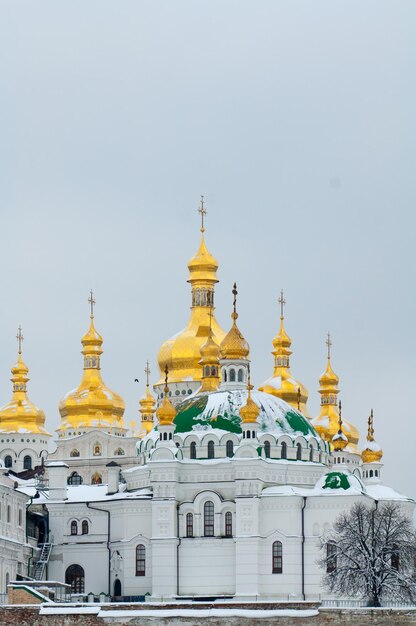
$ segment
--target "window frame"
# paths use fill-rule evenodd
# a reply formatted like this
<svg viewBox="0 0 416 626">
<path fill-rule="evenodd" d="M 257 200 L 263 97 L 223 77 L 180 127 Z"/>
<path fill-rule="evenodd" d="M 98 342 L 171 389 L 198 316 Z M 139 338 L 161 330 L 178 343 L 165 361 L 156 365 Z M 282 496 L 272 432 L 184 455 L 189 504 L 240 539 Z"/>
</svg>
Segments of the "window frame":
<svg viewBox="0 0 416 626">
<path fill-rule="evenodd" d="M 283 547 L 282 542 L 277 540 L 273 542 L 272 547 L 272 574 L 283 574 Z"/>
<path fill-rule="evenodd" d="M 215 509 L 214 504 L 210 499 L 204 503 L 204 537 L 215 537 Z"/>
<path fill-rule="evenodd" d="M 135 552 L 135 564 L 136 576 L 146 576 L 146 548 L 144 544 L 137 544 Z"/>
</svg>

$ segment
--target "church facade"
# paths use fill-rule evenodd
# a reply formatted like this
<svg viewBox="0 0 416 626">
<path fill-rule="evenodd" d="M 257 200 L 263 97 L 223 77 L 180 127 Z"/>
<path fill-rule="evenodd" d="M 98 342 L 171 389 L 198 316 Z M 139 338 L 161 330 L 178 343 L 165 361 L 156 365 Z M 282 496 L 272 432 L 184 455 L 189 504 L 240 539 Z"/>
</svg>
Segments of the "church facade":
<svg viewBox="0 0 416 626">
<path fill-rule="evenodd" d="M 32 463 L 45 463 L 49 483 L 36 500 L 48 513 L 49 541 L 52 545 L 47 570 L 48 579 L 66 581 L 79 596 L 104 593 L 116 597 L 147 597 L 153 599 L 218 597 L 311 600 L 327 595 L 322 586 L 323 570 L 317 565 L 321 541 L 338 515 L 359 499 L 372 506 L 375 501 L 394 501 L 411 515 L 414 502 L 382 484 L 382 450 L 375 440 L 373 414 L 369 418 L 367 440 L 360 448 L 358 429 L 343 417 L 339 396 L 339 380 L 332 367 L 331 338 L 327 338 L 327 365 L 320 379 L 321 408 L 318 417 L 308 415 L 308 389 L 290 373 L 291 340 L 285 329 L 284 294 L 280 295 L 280 325 L 273 342 L 273 374 L 255 390 L 251 383 L 250 348 L 238 325 L 237 286 L 233 287 L 231 325 L 226 333 L 216 320 L 214 310 L 218 263 L 206 246 L 204 220 L 206 211 L 202 201 L 200 209 L 202 221 L 200 246 L 188 265 L 191 290 L 191 314 L 186 328 L 162 344 L 158 357 L 160 376 L 151 390 L 148 365 L 146 390 L 140 401 L 141 424 L 137 431 L 132 423 L 130 435 L 124 423 L 124 401 L 104 383 L 101 372 L 102 338 L 95 327 L 94 298 L 90 295 L 90 327 L 82 339 L 83 371 L 80 385 L 64 397 L 59 406 L 61 417 L 55 453 L 47 455 L 46 447 L 35 444 L 23 453 L 17 444 L 18 433 L 24 427 L 26 439 L 47 441 L 44 413 L 32 405 L 25 412 L 18 407 L 29 404 L 26 393 L 27 369 L 21 358 L 21 339 L 17 366 L 13 369 L 13 402 L 0 410 L 0 434 L 16 445 L 0 449 L 2 463 L 20 469 L 18 459 L 32 454 Z"/>
</svg>

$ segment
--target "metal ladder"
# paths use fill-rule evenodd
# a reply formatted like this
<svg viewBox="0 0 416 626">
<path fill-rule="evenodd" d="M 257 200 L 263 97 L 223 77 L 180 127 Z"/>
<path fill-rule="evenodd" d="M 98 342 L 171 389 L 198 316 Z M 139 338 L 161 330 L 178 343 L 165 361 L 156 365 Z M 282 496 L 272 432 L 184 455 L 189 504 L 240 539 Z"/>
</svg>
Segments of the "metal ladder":
<svg viewBox="0 0 416 626">
<path fill-rule="evenodd" d="M 33 580 L 43 580 L 44 573 L 52 550 L 52 543 L 45 543 L 41 545 L 41 553 L 39 559 L 35 563 L 33 567 Z"/>
</svg>

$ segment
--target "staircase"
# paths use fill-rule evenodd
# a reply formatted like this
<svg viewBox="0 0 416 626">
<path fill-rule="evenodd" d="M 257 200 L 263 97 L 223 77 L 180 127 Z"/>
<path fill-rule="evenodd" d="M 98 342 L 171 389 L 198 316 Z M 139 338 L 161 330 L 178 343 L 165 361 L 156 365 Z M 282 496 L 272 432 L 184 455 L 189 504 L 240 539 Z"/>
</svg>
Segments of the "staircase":
<svg viewBox="0 0 416 626">
<path fill-rule="evenodd" d="M 52 549 L 52 543 L 45 543 L 41 545 L 41 553 L 39 559 L 34 563 L 33 570 L 33 579 L 38 581 L 43 580 L 45 571 Z"/>
</svg>

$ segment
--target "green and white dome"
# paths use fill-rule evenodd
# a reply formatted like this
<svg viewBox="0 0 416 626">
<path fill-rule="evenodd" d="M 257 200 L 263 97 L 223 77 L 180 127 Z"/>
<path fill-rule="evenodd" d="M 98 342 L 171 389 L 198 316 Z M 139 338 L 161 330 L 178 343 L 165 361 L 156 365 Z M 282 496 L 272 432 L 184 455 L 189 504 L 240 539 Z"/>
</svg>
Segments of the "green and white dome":
<svg viewBox="0 0 416 626">
<path fill-rule="evenodd" d="M 174 421 L 176 434 L 215 429 L 237 434 L 242 432 L 241 426 L 240 409 L 247 402 L 247 390 L 233 390 L 199 394 L 191 397 L 178 405 L 177 410 L 177 415 Z M 300 434 L 306 437 L 320 438 L 308 419 L 304 417 L 301 413 L 279 398 L 263 392 L 253 391 L 251 395 L 260 410 L 258 419 L 259 423 L 259 435 L 263 433 L 271 433 L 276 435 L 285 434 L 292 436 Z"/>
</svg>

